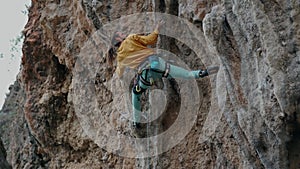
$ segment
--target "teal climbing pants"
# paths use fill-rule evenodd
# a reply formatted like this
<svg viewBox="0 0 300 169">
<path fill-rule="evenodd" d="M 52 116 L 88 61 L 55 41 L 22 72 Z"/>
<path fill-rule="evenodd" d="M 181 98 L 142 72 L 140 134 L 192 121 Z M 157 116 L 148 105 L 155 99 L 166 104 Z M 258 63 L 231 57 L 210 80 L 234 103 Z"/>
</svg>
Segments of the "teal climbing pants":
<svg viewBox="0 0 300 169">
<path fill-rule="evenodd" d="M 180 67 L 170 64 L 161 58 L 155 55 L 153 55 L 148 57 L 148 60 L 144 61 L 147 62 L 142 68 L 141 66 L 139 73 L 138 73 L 136 81 L 132 89 L 132 96 L 133 118 L 133 122 L 138 123 L 140 123 L 141 109 L 141 103 L 140 99 L 143 92 L 150 88 L 153 84 L 154 81 L 161 80 L 161 78 L 166 77 L 164 78 L 187 79 L 192 79 L 199 78 L 199 70 L 195 71 L 190 71 Z"/>
</svg>

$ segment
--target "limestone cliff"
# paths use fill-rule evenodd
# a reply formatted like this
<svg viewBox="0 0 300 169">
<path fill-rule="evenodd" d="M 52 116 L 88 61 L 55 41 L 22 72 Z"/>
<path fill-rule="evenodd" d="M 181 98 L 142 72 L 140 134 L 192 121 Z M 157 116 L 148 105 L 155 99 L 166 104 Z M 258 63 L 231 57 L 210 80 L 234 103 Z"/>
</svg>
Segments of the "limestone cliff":
<svg viewBox="0 0 300 169">
<path fill-rule="evenodd" d="M 6 159 L 6 152 L 2 142 L 2 140 L 0 140 L 1 141 L 0 144 L 0 167 L 4 169 L 8 169 L 12 167 L 8 164 L 8 163 Z"/>
<path fill-rule="evenodd" d="M 300 168 L 300 124 L 300 2 L 296 0 L 285 1 L 273 0 L 211 0 L 201 0 L 103 1 L 96 0 L 64 1 L 56 0 L 48 1 L 32 0 L 28 15 L 29 19 L 23 31 L 25 36 L 21 68 L 15 84 L 11 88 L 0 115 L 1 135 L 6 153 L 0 143 L 0 167 L 25 168 L 160 168 L 266 168 L 271 169 Z M 151 135 L 158 135 L 170 129 L 178 120 L 185 125 L 173 129 L 175 134 L 189 126 L 188 120 L 194 121 L 188 131 L 177 144 L 166 151 L 146 158 L 130 158 L 118 155 L 119 151 L 130 149 L 122 144 L 122 136 L 131 136 L 130 122 L 123 119 L 122 110 L 126 110 L 126 97 L 121 90 L 122 84 L 114 72 L 115 67 L 108 67 L 102 50 L 107 44 L 100 39 L 114 32 L 109 26 L 116 24 L 118 28 L 132 32 L 141 30 L 151 31 L 155 24 L 155 17 L 166 16 L 162 14 L 170 14 L 177 19 L 166 19 L 166 26 L 159 38 L 158 46 L 171 53 L 188 68 L 196 69 L 211 65 L 220 65 L 218 74 L 186 84 L 195 86 L 195 90 L 191 91 L 196 97 L 187 97 L 184 82 L 173 80 L 165 81 L 164 94 L 156 89 L 156 94 L 166 106 L 161 116 L 149 125 L 145 133 Z M 87 74 L 83 64 L 91 65 L 95 63 L 97 68 L 90 66 L 89 70 L 95 70 L 94 82 L 79 86 Z M 148 19 L 139 22 L 143 15 L 137 15 L 136 24 L 128 20 L 128 15 L 155 11 L 160 14 L 147 15 Z M 167 147 L 168 139 L 156 140 L 160 143 L 158 147 L 146 147 L 151 151 L 159 151 Z M 182 109 L 197 113 L 190 115 L 196 119 L 181 119 L 180 113 Z M 102 135 L 116 133 L 120 139 L 109 140 L 99 139 Z M 116 147 L 101 146 L 102 142 L 110 142 L 120 149 L 115 152 L 107 151 Z M 181 104 L 192 98 L 192 105 L 186 106 Z M 91 100 L 90 95 L 95 95 L 96 104 Z M 124 90 L 130 92 L 130 86 Z M 109 126 L 104 121 L 110 121 Z M 90 113 L 97 109 L 97 113 Z M 177 35 L 171 34 L 178 31 Z"/>
</svg>

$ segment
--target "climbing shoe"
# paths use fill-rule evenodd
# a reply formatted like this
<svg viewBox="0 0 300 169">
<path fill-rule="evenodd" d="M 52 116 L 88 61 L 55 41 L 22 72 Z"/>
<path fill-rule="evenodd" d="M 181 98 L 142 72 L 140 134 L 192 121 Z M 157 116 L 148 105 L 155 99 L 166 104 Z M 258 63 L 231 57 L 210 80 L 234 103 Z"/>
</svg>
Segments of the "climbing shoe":
<svg viewBox="0 0 300 169">
<path fill-rule="evenodd" d="M 208 66 L 210 67 L 206 67 L 208 68 L 203 70 L 201 68 L 199 72 L 199 77 L 203 78 L 203 77 L 214 74 L 218 72 L 219 68 L 218 66 Z"/>
<path fill-rule="evenodd" d="M 133 122 L 132 127 L 135 129 L 140 129 L 141 127 L 141 123 L 135 122 Z"/>
<path fill-rule="evenodd" d="M 137 138 L 145 138 L 147 135 L 146 127 L 141 124 L 142 123 L 137 123 L 133 122 L 132 125 L 132 135 Z"/>
<path fill-rule="evenodd" d="M 202 77 L 208 76 L 208 72 L 207 69 L 203 70 L 200 69 L 199 73 L 199 77 L 204 78 Z"/>
</svg>

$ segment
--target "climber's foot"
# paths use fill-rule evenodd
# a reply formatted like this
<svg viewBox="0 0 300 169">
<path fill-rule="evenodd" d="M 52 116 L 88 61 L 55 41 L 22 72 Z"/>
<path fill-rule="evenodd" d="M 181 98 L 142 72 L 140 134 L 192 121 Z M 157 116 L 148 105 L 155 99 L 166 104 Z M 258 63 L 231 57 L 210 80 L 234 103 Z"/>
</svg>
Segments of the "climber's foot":
<svg viewBox="0 0 300 169">
<path fill-rule="evenodd" d="M 206 67 L 208 68 L 203 70 L 201 68 L 199 72 L 199 77 L 203 78 L 203 77 L 214 74 L 218 72 L 219 68 L 218 66 L 208 66 L 210 67 Z"/>
<path fill-rule="evenodd" d="M 202 77 L 208 76 L 208 72 L 207 69 L 202 70 L 201 68 L 199 72 L 199 77 L 204 78 Z"/>
<path fill-rule="evenodd" d="M 136 129 L 140 129 L 141 127 L 141 123 L 135 122 L 133 122 L 132 125 L 133 128 Z"/>
<path fill-rule="evenodd" d="M 145 128 L 141 125 L 143 124 L 139 123 L 133 122 L 132 125 L 132 132 L 133 136 L 135 136 L 137 138 L 142 138 L 146 137 L 146 133 Z"/>
</svg>

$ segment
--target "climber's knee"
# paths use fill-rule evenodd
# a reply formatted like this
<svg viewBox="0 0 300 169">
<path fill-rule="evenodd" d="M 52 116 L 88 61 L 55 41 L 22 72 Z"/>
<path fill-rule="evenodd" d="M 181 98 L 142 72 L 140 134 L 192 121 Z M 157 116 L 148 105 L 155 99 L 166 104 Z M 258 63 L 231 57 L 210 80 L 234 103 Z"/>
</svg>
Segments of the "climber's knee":
<svg viewBox="0 0 300 169">
<path fill-rule="evenodd" d="M 159 61 L 152 61 L 150 67 L 151 65 L 151 69 L 154 69 L 159 70 L 160 69 L 160 65 Z"/>
</svg>

